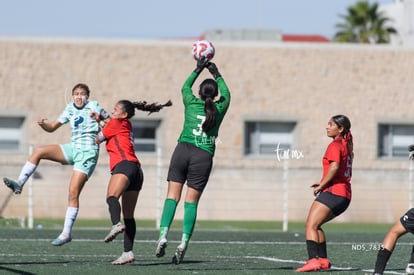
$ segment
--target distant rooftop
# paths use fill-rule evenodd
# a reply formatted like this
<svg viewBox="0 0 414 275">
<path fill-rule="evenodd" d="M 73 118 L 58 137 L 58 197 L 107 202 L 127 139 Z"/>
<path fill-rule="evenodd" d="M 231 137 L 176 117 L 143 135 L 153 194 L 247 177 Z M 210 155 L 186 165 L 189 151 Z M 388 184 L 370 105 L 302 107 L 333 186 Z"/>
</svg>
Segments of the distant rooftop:
<svg viewBox="0 0 414 275">
<path fill-rule="evenodd" d="M 330 40 L 323 36 L 319 35 L 297 35 L 287 34 L 283 34 L 282 36 L 282 40 L 286 42 L 330 42 Z"/>
<path fill-rule="evenodd" d="M 305 35 L 283 34 L 280 30 L 274 29 L 215 29 L 207 31 L 200 36 L 200 39 L 205 39 L 213 41 L 263 41 L 296 42 L 329 42 L 330 40 L 323 36 L 319 35 Z"/>
</svg>

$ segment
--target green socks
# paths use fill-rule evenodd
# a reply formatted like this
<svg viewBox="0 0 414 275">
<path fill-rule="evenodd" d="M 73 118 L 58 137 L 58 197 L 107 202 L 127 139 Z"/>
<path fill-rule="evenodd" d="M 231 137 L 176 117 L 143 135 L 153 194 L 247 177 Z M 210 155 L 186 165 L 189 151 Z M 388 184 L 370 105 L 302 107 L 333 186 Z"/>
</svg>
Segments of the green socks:
<svg viewBox="0 0 414 275">
<path fill-rule="evenodd" d="M 160 227 L 159 238 L 165 237 L 166 238 L 168 234 L 168 231 L 170 227 L 174 217 L 177 205 L 177 202 L 173 199 L 169 199 L 168 197 L 165 201 L 163 210 L 160 223 Z"/>
<path fill-rule="evenodd" d="M 194 229 L 197 215 L 197 209 L 198 203 L 196 202 L 192 203 L 188 202 L 184 202 L 184 214 L 183 231 L 181 243 L 186 245 L 187 246 L 188 244 Z"/>
<path fill-rule="evenodd" d="M 184 211 L 183 232 L 181 242 L 181 244 L 185 244 L 187 246 L 189 242 L 193 232 L 195 225 L 197 214 L 197 210 L 198 202 L 184 202 Z M 160 223 L 159 238 L 167 238 L 168 233 L 176 211 L 177 206 L 177 202 L 175 200 L 167 198 L 165 201 Z"/>
</svg>

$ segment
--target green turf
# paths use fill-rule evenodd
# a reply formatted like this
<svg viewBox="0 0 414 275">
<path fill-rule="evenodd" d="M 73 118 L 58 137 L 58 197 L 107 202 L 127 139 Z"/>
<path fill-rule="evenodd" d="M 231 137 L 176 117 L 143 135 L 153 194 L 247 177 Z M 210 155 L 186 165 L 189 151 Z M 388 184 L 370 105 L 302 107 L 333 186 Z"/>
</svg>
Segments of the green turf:
<svg viewBox="0 0 414 275">
<path fill-rule="evenodd" d="M 197 220 L 197 230 L 228 230 L 235 231 L 240 230 L 273 231 L 282 231 L 283 226 L 281 221 L 215 221 Z M 334 232 L 338 231 L 357 232 L 365 231 L 374 232 L 382 232 L 386 231 L 390 228 L 391 224 L 358 223 L 345 223 L 332 222 L 323 226 L 328 230 Z M 78 219 L 76 222 L 76 227 L 81 228 L 101 228 L 106 229 L 110 224 L 109 219 Z M 63 219 L 35 219 L 33 223 L 35 228 L 40 224 L 45 229 L 58 229 L 62 227 L 63 223 Z M 0 218 L 0 228 L 11 228 L 20 227 L 21 220 Z M 156 229 L 156 222 L 153 220 L 138 220 L 136 225 L 140 228 L 149 229 Z M 304 222 L 288 222 L 288 231 L 304 231 Z M 172 227 L 174 229 L 181 229 L 182 225 L 182 220 L 174 220 Z"/>
<path fill-rule="evenodd" d="M 292 228 L 292 231 L 284 232 L 274 227 L 275 223 L 264 223 L 256 230 L 251 229 L 243 222 L 213 222 L 197 224 L 196 229 L 182 265 L 171 264 L 171 257 L 180 238 L 180 230 L 173 230 L 169 236 L 169 243 L 166 256 L 158 259 L 154 255 L 156 239 L 159 233 L 154 229 L 138 228 L 134 250 L 136 262 L 123 266 L 113 266 L 109 263 L 119 256 L 122 251 L 121 235 L 113 243 L 105 244 L 102 240 L 108 229 L 97 229 L 98 223 L 86 230 L 77 221 L 73 233 L 73 241 L 61 247 L 53 247 L 50 242 L 61 230 L 48 228 L 40 230 L 19 229 L 0 226 L 0 274 L 148 274 L 152 275 L 161 274 L 295 274 L 294 270 L 306 259 L 306 251 L 303 224 L 298 224 L 298 228 Z M 380 230 L 378 226 L 365 224 L 361 225 L 351 224 L 336 226 L 333 222 L 326 230 L 328 241 L 328 252 L 334 268 L 321 274 L 336 274 L 340 275 L 357 274 L 370 274 L 369 270 L 373 268 L 379 245 L 389 226 Z M 412 246 L 413 236 L 409 234 L 400 239 L 387 267 L 388 274 L 403 274 Z M 92 225 L 84 221 L 88 226 Z"/>
</svg>

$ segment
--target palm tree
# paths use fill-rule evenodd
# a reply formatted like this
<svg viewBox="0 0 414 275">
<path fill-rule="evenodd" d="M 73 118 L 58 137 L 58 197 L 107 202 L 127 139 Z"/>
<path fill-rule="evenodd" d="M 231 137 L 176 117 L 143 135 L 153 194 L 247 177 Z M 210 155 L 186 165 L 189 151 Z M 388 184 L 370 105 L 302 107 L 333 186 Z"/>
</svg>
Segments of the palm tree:
<svg viewBox="0 0 414 275">
<path fill-rule="evenodd" d="M 391 19 L 387 18 L 384 14 L 378 11 L 378 3 L 373 3 L 371 6 L 368 1 L 358 1 L 356 4 L 347 8 L 348 15 L 338 15 L 346 21 L 335 25 L 338 31 L 335 35 L 333 40 L 339 42 L 364 43 L 376 44 L 383 43 L 390 43 L 390 34 L 396 34 L 397 32 L 394 28 L 385 26 Z"/>
</svg>

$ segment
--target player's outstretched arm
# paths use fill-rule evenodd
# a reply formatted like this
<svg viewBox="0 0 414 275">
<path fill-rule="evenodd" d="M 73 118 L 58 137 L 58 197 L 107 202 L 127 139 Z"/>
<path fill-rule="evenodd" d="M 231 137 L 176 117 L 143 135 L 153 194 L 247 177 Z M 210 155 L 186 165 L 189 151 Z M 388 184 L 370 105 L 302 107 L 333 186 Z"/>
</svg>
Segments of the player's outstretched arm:
<svg viewBox="0 0 414 275">
<path fill-rule="evenodd" d="M 45 121 L 48 119 L 44 118 L 40 118 L 38 121 L 38 125 L 44 130 L 47 132 L 53 132 L 57 129 L 62 125 L 58 120 L 52 121 L 54 122 L 48 123 Z"/>
</svg>

